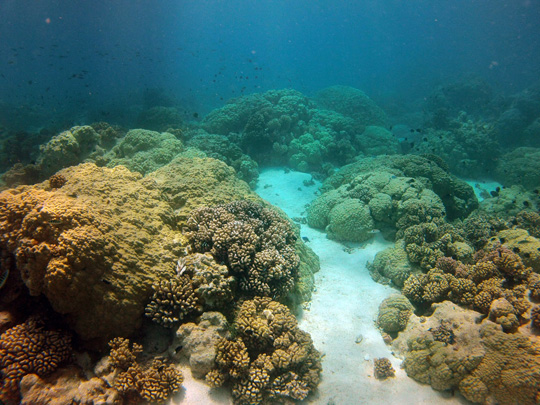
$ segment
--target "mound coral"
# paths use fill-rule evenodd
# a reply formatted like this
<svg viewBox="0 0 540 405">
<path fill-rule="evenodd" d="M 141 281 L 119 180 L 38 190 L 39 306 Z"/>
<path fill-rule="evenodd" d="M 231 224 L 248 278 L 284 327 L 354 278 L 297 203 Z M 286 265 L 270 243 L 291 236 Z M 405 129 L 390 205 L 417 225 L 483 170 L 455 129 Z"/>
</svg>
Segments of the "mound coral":
<svg viewBox="0 0 540 405">
<path fill-rule="evenodd" d="M 540 389 L 537 383 L 540 377 L 540 361 L 538 345 L 533 339 L 519 333 L 512 334 L 504 333 L 499 326 L 487 320 L 480 322 L 480 314 L 470 310 L 463 309 L 447 301 L 434 306 L 435 312 L 422 323 L 414 314 L 405 331 L 393 342 L 394 349 L 405 357 L 403 364 L 405 370 L 410 377 L 420 382 L 429 384 L 436 390 L 458 389 L 470 401 L 476 403 L 505 403 L 536 404 L 540 394 Z M 453 339 L 444 342 L 434 336 L 433 330 L 445 323 L 446 331 L 451 330 Z"/>
<path fill-rule="evenodd" d="M 216 368 L 207 374 L 206 379 L 211 386 L 218 387 L 229 381 L 232 385 L 233 397 L 236 403 L 243 404 L 247 403 L 254 404 L 305 399 L 318 385 L 321 371 L 320 354 L 314 347 L 309 335 L 298 328 L 296 319 L 285 306 L 269 299 L 258 297 L 252 300 L 245 301 L 240 307 L 233 325 L 235 339 L 222 339 L 217 346 Z"/>
<path fill-rule="evenodd" d="M 388 124 L 388 119 L 383 110 L 379 107 L 362 91 L 351 87 L 338 85 L 326 88 L 318 92 L 315 97 L 316 104 L 327 110 L 333 110 L 350 117 L 363 125 L 377 125 L 384 126 Z"/>
<path fill-rule="evenodd" d="M 310 226 L 327 230 L 328 238 L 357 242 L 362 242 L 372 237 L 373 228 L 384 229 L 399 228 L 443 217 L 445 213 L 445 209 L 440 198 L 432 191 L 428 189 L 419 181 L 412 178 L 395 176 L 392 171 L 370 171 L 360 173 L 348 182 L 319 196 L 309 207 L 307 219 Z"/>
<path fill-rule="evenodd" d="M 387 172 L 397 177 L 405 177 L 412 178 L 405 180 L 421 182 L 423 188 L 427 188 L 437 194 L 444 204 L 446 217 L 450 220 L 458 218 L 464 218 L 478 207 L 478 201 L 471 186 L 450 174 L 438 158 L 428 155 L 421 156 L 411 155 L 394 155 L 392 156 L 383 156 L 367 159 L 362 159 L 355 163 L 343 167 L 337 172 L 324 181 L 322 188 L 323 192 L 338 188 L 342 185 L 350 183 L 360 174 L 368 172 Z"/>
<path fill-rule="evenodd" d="M 401 295 L 392 295 L 384 300 L 380 305 L 378 313 L 377 324 L 383 331 L 389 334 L 396 333 L 402 330 L 406 327 L 409 318 L 413 312 L 414 308 L 407 298 Z"/>
<path fill-rule="evenodd" d="M 29 184 L 44 180 L 62 168 L 78 164 L 91 156 L 95 148 L 100 143 L 100 135 L 90 126 L 76 126 L 55 136 L 46 143 L 40 146 L 40 154 L 35 164 L 30 164 L 23 167 L 17 166 L 6 173 L 3 177 L 9 187 L 21 184 Z"/>
<path fill-rule="evenodd" d="M 238 177 L 248 183 L 252 189 L 254 189 L 259 175 L 258 164 L 252 158 L 242 152 L 241 148 L 236 144 L 231 141 L 231 139 L 223 135 L 209 134 L 202 130 L 198 130 L 193 134 L 187 134 L 192 137 L 185 143 L 189 147 L 193 147 L 205 152 L 207 156 L 213 158 L 221 160 L 235 169 Z"/>
<path fill-rule="evenodd" d="M 247 201 L 237 201 L 232 203 L 210 207 L 204 207 L 194 210 L 187 223 L 188 229 L 187 236 L 194 252 L 210 252 L 217 262 L 225 264 L 232 275 L 237 279 L 239 290 L 246 296 L 262 295 L 280 299 L 285 297 L 293 288 L 298 275 L 299 258 L 295 250 L 296 234 L 290 223 L 274 211 L 259 204 Z"/>
<path fill-rule="evenodd" d="M 192 375 L 197 378 L 202 378 L 216 366 L 217 344 L 223 338 L 229 338 L 230 334 L 229 325 L 224 315 L 219 312 L 207 311 L 202 314 L 196 323 L 192 322 L 185 323 L 180 326 L 176 332 L 176 338 L 171 347 L 175 349 L 174 357 L 179 357 L 186 358 L 189 362 Z M 181 346 L 181 350 L 175 350 Z"/>
<path fill-rule="evenodd" d="M 23 323 L 10 328 L 0 336 L 0 371 L 2 378 L 0 386 L 0 400 L 8 402 L 15 401 L 19 394 L 19 383 L 26 374 L 36 374 L 42 377 L 52 373 L 63 363 L 71 359 L 72 353 L 70 335 L 63 331 L 46 328 L 45 320 L 36 316 L 32 316 Z"/>
<path fill-rule="evenodd" d="M 104 162 L 107 162 L 107 166 L 111 168 L 120 165 L 126 166 L 128 169 L 144 174 L 151 172 L 169 163 L 177 155 L 181 153 L 184 149 L 183 143 L 172 134 L 166 132 L 160 133 L 148 130 L 140 129 L 133 129 L 128 132 L 103 158 Z"/>
<path fill-rule="evenodd" d="M 86 340 L 97 338 L 107 339 L 119 333 L 130 334 L 140 322 L 144 306 L 150 295 L 152 282 L 173 274 L 175 261 L 183 247 L 172 242 L 181 236 L 175 229 L 173 212 L 154 184 L 142 183 L 141 176 L 121 167 L 113 169 L 99 168 L 92 164 L 84 164 L 66 169 L 61 173 L 68 181 L 60 188 L 48 191 L 46 183 L 6 191 L 0 194 L 0 224 L 3 230 L 0 240 L 1 249 L 13 256 L 21 276 L 31 295 L 36 296 L 43 294 L 48 299 L 55 311 L 65 315 L 67 320 L 79 336 Z"/>
<path fill-rule="evenodd" d="M 395 371 L 389 359 L 384 357 L 382 358 L 378 358 L 374 359 L 374 374 L 376 378 L 382 380 L 391 377 L 395 377 Z"/>
<path fill-rule="evenodd" d="M 363 135 L 366 125 L 384 125 L 386 118 L 383 111 L 361 91 L 351 88 L 333 89 L 337 91 L 327 96 L 331 98 L 339 97 L 344 103 L 324 102 L 324 90 L 320 98 L 322 109 L 318 109 L 314 103 L 302 94 L 293 90 L 274 90 L 261 94 L 255 94 L 239 98 L 219 109 L 212 111 L 206 116 L 201 125 L 208 133 L 224 135 L 260 164 L 288 165 L 297 170 L 309 172 L 318 172 L 325 176 L 335 167 L 352 162 L 359 153 L 368 155 L 389 153 L 393 148 L 397 151 L 397 141 L 381 128 L 368 131 Z M 343 114 L 338 110 L 345 105 Z"/>
<path fill-rule="evenodd" d="M 404 282 L 414 273 L 421 272 L 417 265 L 410 262 L 405 248 L 405 244 L 403 240 L 397 240 L 395 246 L 386 249 L 376 254 L 373 262 L 368 262 L 367 267 L 373 280 L 379 283 L 384 284 L 391 283 L 399 288 L 403 287 Z"/>
</svg>

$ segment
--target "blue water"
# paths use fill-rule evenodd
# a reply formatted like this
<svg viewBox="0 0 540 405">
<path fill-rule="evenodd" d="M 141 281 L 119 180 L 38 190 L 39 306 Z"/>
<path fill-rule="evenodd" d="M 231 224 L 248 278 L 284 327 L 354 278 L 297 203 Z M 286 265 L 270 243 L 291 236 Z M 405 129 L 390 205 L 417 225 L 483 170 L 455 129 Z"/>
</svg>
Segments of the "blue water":
<svg viewBox="0 0 540 405">
<path fill-rule="evenodd" d="M 534 0 L 446 1 L 440 0 L 324 1 L 302 0 L 199 0 L 37 1 L 3 0 L 0 4 L 0 117 L 4 126 L 27 124 L 38 126 L 40 117 L 68 123 L 102 120 L 129 124 L 133 117 L 133 107 L 154 102 L 145 90 L 159 88 L 162 105 L 166 101 L 179 106 L 186 118 L 204 114 L 233 97 L 278 88 L 291 87 L 308 94 L 329 85 L 344 84 L 362 89 L 376 100 L 413 100 L 425 97 L 434 86 L 466 73 L 475 73 L 506 92 L 514 93 L 537 81 L 540 64 L 540 2 Z"/>
</svg>

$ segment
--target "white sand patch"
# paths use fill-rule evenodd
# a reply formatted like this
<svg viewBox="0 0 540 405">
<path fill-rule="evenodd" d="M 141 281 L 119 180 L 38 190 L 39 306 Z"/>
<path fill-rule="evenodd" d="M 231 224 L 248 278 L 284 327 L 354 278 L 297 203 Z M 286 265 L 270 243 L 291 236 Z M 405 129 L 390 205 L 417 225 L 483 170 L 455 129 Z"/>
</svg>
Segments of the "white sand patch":
<svg viewBox="0 0 540 405">
<path fill-rule="evenodd" d="M 475 194 L 479 201 L 483 201 L 485 198 L 489 198 L 490 192 L 495 191 L 498 187 L 502 189 L 502 185 L 496 181 L 488 180 L 474 180 L 468 179 L 470 180 L 463 180 L 467 183 L 474 189 Z"/>
</svg>

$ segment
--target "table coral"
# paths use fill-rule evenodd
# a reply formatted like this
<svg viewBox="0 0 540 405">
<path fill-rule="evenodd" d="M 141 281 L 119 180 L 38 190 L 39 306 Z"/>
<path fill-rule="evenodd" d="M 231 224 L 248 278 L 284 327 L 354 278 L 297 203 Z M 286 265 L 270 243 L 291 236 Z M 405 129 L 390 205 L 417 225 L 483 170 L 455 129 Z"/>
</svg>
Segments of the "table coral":
<svg viewBox="0 0 540 405">
<path fill-rule="evenodd" d="M 231 273 L 237 280 L 240 291 L 246 295 L 262 295 L 283 298 L 292 290 L 298 275 L 299 258 L 295 251 L 296 234 L 290 223 L 271 210 L 259 204 L 247 201 L 238 201 L 228 204 L 196 209 L 189 218 L 187 234 L 194 252 L 210 252 L 217 262 L 225 264 Z"/>
<path fill-rule="evenodd" d="M 217 346 L 216 368 L 207 374 L 206 379 L 209 384 L 215 387 L 220 386 L 226 381 L 231 381 L 234 401 L 239 404 L 248 403 L 258 404 L 266 401 L 275 402 L 294 400 L 302 400 L 318 386 L 321 371 L 320 354 L 314 347 L 310 335 L 299 329 L 295 318 L 285 306 L 267 298 L 258 297 L 252 300 L 245 301 L 241 304 L 233 324 L 235 339 L 222 339 Z"/>
<path fill-rule="evenodd" d="M 0 336 L 0 370 L 2 377 L 0 388 L 0 399 L 10 401 L 19 395 L 19 383 L 26 374 L 36 374 L 43 377 L 53 372 L 63 363 L 71 359 L 72 353 L 70 335 L 63 331 L 46 328 L 46 320 L 36 316 L 32 316 L 23 323 L 10 328 Z"/>
</svg>

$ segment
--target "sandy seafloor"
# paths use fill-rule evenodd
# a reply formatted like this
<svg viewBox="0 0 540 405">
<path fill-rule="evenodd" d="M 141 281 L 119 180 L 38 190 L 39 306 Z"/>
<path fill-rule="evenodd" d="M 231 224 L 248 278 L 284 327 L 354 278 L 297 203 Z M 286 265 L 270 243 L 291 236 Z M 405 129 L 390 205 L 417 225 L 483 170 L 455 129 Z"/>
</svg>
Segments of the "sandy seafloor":
<svg viewBox="0 0 540 405">
<path fill-rule="evenodd" d="M 300 328 L 311 334 L 316 348 L 324 354 L 322 379 L 317 392 L 302 403 L 309 404 L 334 405 L 347 404 L 392 404 L 409 405 L 432 404 L 468 404 L 459 394 L 440 393 L 407 377 L 405 371 L 400 368 L 401 360 L 393 356 L 390 349 L 384 342 L 375 324 L 379 303 L 397 290 L 376 283 L 372 280 L 365 264 L 373 259 L 376 253 L 392 245 L 376 232 L 371 240 L 362 244 L 341 244 L 327 239 L 324 232 L 301 225 L 301 236 L 309 239 L 307 243 L 321 259 L 321 270 L 316 275 L 316 288 L 312 296 L 312 300 L 303 311 L 299 319 Z M 315 197 L 319 184 L 305 187 L 304 182 L 312 179 L 309 174 L 291 171 L 287 172 L 282 168 L 272 168 L 261 171 L 256 191 L 261 197 L 284 210 L 292 218 L 306 216 L 306 207 Z M 192 379 L 188 368 L 184 368 L 184 391 L 173 399 L 169 404 L 232 404 L 231 397 L 227 389 L 211 390 L 204 382 Z M 396 371 L 396 377 L 380 381 L 373 376 L 373 360 L 377 357 L 389 357 Z"/>
</svg>

